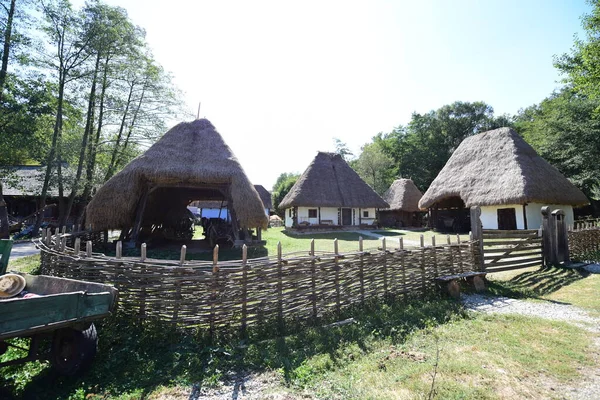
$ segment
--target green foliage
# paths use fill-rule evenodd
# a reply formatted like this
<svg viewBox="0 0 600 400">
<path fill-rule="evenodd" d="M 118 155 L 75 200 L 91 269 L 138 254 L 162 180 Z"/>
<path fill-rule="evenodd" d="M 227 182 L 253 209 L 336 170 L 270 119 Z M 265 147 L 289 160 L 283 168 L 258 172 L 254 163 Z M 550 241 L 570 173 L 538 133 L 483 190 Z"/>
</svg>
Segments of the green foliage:
<svg viewBox="0 0 600 400">
<path fill-rule="evenodd" d="M 301 175 L 294 173 L 281 173 L 277 179 L 273 187 L 272 194 L 272 200 L 274 209 L 277 214 L 282 218 L 284 218 L 284 210 L 279 210 L 279 205 L 283 199 L 291 189 Z"/>
<path fill-rule="evenodd" d="M 335 150 L 333 151 L 337 154 L 341 155 L 344 160 L 348 162 L 353 155 L 353 154 L 345 142 L 338 138 L 333 138 Z"/>
<path fill-rule="evenodd" d="M 396 175 L 396 167 L 393 160 L 382 148 L 381 142 L 375 142 L 363 146 L 361 154 L 352 166 L 357 172 L 361 178 L 379 194 L 383 195 L 393 182 Z"/>
<path fill-rule="evenodd" d="M 555 58 L 554 63 L 557 68 L 562 72 L 565 77 L 565 82 L 572 84 L 576 91 L 593 99 L 598 99 L 600 96 L 600 1 L 596 0 L 587 0 L 592 7 L 591 13 L 583 16 L 582 21 L 582 25 L 585 31 L 585 39 L 575 38 L 575 42 L 570 54 L 564 54 Z"/>
<path fill-rule="evenodd" d="M 515 126 L 517 130 L 524 138 L 538 153 L 542 157 L 554 166 L 577 186 L 589 197 L 595 199 L 600 198 L 600 165 L 592 161 L 600 158 L 600 120 L 596 115 L 596 111 L 600 105 L 600 98 L 595 100 L 582 95 L 567 87 L 547 98 L 539 104 L 520 111 L 519 115 L 515 118 Z"/>
<path fill-rule="evenodd" d="M 488 130 L 510 125 L 512 120 L 507 116 L 495 117 L 492 107 L 483 102 L 456 102 L 425 114 L 414 113 L 408 125 L 395 128 L 392 132 L 385 134 L 381 133 L 373 138 L 373 143 L 377 143 L 383 152 L 393 159 L 398 174 L 403 177 L 412 179 L 421 191 L 425 191 L 448 160 L 453 152 L 466 137 Z M 389 168 L 387 172 L 388 176 L 397 174 L 393 168 Z"/>
</svg>

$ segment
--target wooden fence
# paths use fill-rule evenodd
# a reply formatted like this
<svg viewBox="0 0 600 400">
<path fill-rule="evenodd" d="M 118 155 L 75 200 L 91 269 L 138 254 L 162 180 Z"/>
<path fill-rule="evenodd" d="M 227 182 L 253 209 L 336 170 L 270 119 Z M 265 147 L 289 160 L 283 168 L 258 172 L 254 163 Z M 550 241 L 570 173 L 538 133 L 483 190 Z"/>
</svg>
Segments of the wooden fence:
<svg viewBox="0 0 600 400">
<path fill-rule="evenodd" d="M 478 269 L 477 243 L 472 241 L 453 242 L 447 237 L 447 243 L 426 245 L 421 241 L 421 246 L 408 248 L 403 246 L 402 238 L 394 243 L 383 239 L 379 249 L 363 249 L 361 239 L 356 252 L 340 254 L 335 240 L 332 252 L 315 252 L 313 240 L 308 252 L 283 254 L 280 244 L 277 255 L 255 259 L 247 259 L 244 247 L 244 259 L 235 261 L 218 261 L 218 246 L 211 261 L 187 261 L 184 245 L 180 260 L 147 259 L 144 244 L 139 258 L 122 257 L 119 242 L 115 258 L 92 252 L 91 242 L 87 242 L 85 252 L 81 252 L 82 242 L 75 240 L 74 248 L 67 246 L 67 235 L 46 233 L 36 243 L 42 254 L 42 273 L 64 277 L 113 284 L 119 291 L 120 307 L 130 314 L 140 318 L 153 318 L 180 323 L 184 326 L 200 326 L 212 329 L 224 326 L 245 328 L 258 322 L 318 318 L 324 314 L 339 313 L 343 307 L 369 299 L 422 293 L 434 285 L 433 279 L 438 276 Z"/>
<path fill-rule="evenodd" d="M 572 259 L 580 261 L 600 261 L 600 226 L 597 224 L 586 223 L 586 224 L 575 225 L 579 228 L 570 227 L 567 233 L 568 237 L 569 252 Z"/>
<path fill-rule="evenodd" d="M 542 239 L 539 235 L 537 230 L 482 230 L 483 246 L 483 258 L 485 271 L 490 273 L 536 266 L 540 266 L 543 264 Z"/>
</svg>

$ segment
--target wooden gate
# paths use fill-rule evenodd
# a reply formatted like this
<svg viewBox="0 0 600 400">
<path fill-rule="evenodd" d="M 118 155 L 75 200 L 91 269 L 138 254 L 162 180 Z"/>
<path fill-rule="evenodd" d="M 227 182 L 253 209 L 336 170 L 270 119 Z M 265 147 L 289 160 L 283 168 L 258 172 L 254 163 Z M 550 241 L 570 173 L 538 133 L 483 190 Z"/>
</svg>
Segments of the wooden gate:
<svg viewBox="0 0 600 400">
<path fill-rule="evenodd" d="M 484 271 L 490 273 L 543 265 L 542 239 L 537 230 L 482 230 Z"/>
</svg>

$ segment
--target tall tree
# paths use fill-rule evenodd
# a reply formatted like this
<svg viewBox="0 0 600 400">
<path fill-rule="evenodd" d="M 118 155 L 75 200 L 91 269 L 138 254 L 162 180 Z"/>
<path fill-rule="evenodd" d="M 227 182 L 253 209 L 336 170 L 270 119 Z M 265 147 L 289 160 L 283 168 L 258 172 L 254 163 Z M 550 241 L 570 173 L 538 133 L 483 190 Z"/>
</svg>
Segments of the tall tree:
<svg viewBox="0 0 600 400">
<path fill-rule="evenodd" d="M 64 199 L 64 189 L 62 175 L 62 155 L 61 151 L 63 126 L 63 111 L 66 85 L 80 78 L 85 75 L 81 69 L 91 54 L 88 50 L 93 36 L 83 32 L 83 21 L 80 15 L 74 12 L 68 0 L 54 0 L 48 2 L 40 1 L 41 10 L 46 23 L 43 28 L 53 52 L 45 58 L 45 64 L 55 72 L 58 91 L 56 113 L 51 145 L 46 162 L 46 171 L 40 199 L 40 208 L 45 207 L 53 166 L 56 166 L 57 172 L 59 198 Z M 38 233 L 42 218 L 41 213 L 37 219 L 34 231 Z M 64 212 L 64 207 L 59 207 L 61 219 Z"/>
<path fill-rule="evenodd" d="M 363 145 L 361 153 L 356 162 L 355 168 L 360 177 L 379 194 L 383 195 L 393 181 L 396 174 L 396 170 L 394 160 L 383 151 L 379 142 Z"/>
<path fill-rule="evenodd" d="M 284 216 L 284 210 L 279 209 L 279 205 L 283 199 L 291 189 L 301 175 L 294 173 L 281 173 L 277 179 L 273 187 L 272 194 L 272 198 L 273 204 L 276 214 L 283 218 Z"/>
</svg>

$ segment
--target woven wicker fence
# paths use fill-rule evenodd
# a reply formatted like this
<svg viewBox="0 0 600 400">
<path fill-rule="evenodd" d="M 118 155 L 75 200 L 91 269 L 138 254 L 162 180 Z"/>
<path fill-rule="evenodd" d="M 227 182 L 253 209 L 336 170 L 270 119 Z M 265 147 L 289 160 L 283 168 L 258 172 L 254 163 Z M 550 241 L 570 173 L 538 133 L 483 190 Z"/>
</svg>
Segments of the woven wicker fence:
<svg viewBox="0 0 600 400">
<path fill-rule="evenodd" d="M 145 259 L 145 246 L 141 258 L 120 257 L 119 247 L 115 258 L 91 252 L 91 246 L 81 253 L 79 240 L 73 248 L 66 246 L 67 238 L 61 235 L 48 235 L 37 242 L 42 254 L 42 273 L 64 277 L 113 284 L 119 291 L 121 309 L 140 318 L 156 318 L 189 326 L 201 326 L 214 329 L 223 326 L 244 328 L 260 321 L 317 318 L 325 313 L 338 312 L 345 306 L 372 298 L 424 292 L 434 285 L 433 279 L 438 276 L 479 269 L 475 256 L 478 248 L 473 241 L 458 242 L 409 248 L 404 248 L 401 241 L 396 241 L 394 247 L 383 239 L 381 248 L 342 254 L 335 251 L 331 253 L 310 251 L 283 255 L 279 246 L 278 256 L 232 261 L 218 261 L 218 248 L 213 261 L 186 261 L 184 252 L 180 261 L 170 260 Z M 362 250 L 362 240 L 358 245 Z"/>
<path fill-rule="evenodd" d="M 600 251 L 600 226 L 596 223 L 587 223 L 576 229 L 570 229 L 568 232 L 568 236 L 569 250 L 571 259 L 583 261 L 600 261 L 600 260 L 589 260 L 593 253 Z"/>
</svg>

